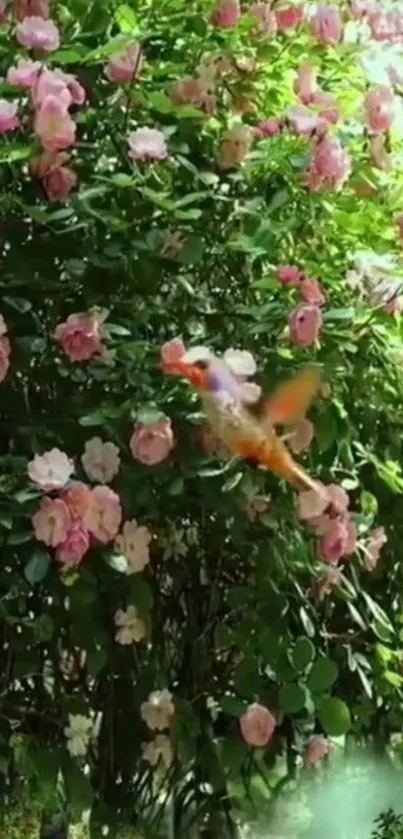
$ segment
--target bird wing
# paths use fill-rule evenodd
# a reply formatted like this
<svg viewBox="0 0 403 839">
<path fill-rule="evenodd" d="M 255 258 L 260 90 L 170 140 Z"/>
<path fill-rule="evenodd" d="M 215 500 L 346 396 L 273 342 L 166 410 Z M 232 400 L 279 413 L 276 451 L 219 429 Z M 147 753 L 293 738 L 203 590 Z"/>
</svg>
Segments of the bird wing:
<svg viewBox="0 0 403 839">
<path fill-rule="evenodd" d="M 261 400 L 258 410 L 262 422 L 272 425 L 281 425 L 290 424 L 305 415 L 311 403 L 319 391 L 322 376 L 320 366 L 310 365 L 305 367 L 293 378 L 279 385 L 271 396 Z"/>
</svg>

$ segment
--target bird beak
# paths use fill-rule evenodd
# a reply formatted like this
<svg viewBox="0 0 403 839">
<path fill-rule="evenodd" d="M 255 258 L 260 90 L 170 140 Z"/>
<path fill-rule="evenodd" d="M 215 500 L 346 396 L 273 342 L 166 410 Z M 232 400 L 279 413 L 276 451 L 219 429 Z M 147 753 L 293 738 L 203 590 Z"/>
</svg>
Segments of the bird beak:
<svg viewBox="0 0 403 839">
<path fill-rule="evenodd" d="M 194 388 L 202 388 L 206 386 L 206 373 L 197 366 L 188 362 L 181 360 L 179 360 L 170 364 L 167 372 L 187 379 Z"/>
</svg>

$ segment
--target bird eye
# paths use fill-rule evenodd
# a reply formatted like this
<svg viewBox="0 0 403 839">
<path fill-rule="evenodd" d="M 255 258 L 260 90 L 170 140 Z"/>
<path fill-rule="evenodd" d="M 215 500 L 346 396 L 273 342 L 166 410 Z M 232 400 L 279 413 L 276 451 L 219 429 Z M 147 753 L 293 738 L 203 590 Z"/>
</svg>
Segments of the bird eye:
<svg viewBox="0 0 403 839">
<path fill-rule="evenodd" d="M 207 361 L 203 360 L 198 360 L 195 364 L 196 367 L 201 370 L 206 370 L 208 366 L 208 365 Z"/>
</svg>

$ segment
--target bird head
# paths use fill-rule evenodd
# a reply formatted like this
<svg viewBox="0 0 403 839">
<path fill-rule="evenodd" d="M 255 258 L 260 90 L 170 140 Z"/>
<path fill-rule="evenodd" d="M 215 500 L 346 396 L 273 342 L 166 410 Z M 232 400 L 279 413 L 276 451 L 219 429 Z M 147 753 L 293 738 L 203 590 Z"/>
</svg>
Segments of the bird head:
<svg viewBox="0 0 403 839">
<path fill-rule="evenodd" d="M 200 391 L 208 391 L 212 393 L 223 392 L 236 396 L 239 387 L 235 378 L 225 363 L 214 355 L 207 347 L 194 347 L 189 350 L 176 362 L 170 365 L 171 372 L 182 376 L 188 380 L 193 387 Z"/>
</svg>

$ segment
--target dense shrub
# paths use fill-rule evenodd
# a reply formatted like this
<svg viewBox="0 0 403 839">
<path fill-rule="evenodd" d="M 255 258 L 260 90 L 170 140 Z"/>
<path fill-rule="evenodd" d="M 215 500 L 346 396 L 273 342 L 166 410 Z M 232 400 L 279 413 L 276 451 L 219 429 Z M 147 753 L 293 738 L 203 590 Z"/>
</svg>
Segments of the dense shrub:
<svg viewBox="0 0 403 839">
<path fill-rule="evenodd" d="M 400 247 L 401 171 L 401 13 L 363 2 L 330 9 L 239 4 L 234 0 L 144 0 L 122 5 L 106 0 L 72 0 L 47 7 L 47 0 L 15 0 L 1 11 L 1 336 L 1 592 L 0 781 L 5 806 L 25 786 L 48 806 L 63 799 L 74 815 L 92 807 L 91 835 L 129 823 L 150 836 L 161 834 L 167 813 L 174 835 L 233 836 L 237 808 L 260 810 L 301 772 L 312 773 L 341 735 L 371 742 L 380 754 L 401 726 L 402 585 L 399 546 L 402 532 Z M 322 365 L 325 385 L 309 416 L 286 434 L 313 477 L 330 486 L 331 510 L 312 510 L 312 496 L 299 497 L 277 478 L 228 457 L 206 429 L 197 397 L 186 383 L 163 370 L 181 340 L 185 346 L 205 345 L 229 359 L 268 391 L 312 360 Z"/>
</svg>

